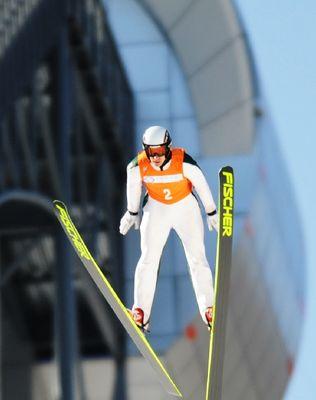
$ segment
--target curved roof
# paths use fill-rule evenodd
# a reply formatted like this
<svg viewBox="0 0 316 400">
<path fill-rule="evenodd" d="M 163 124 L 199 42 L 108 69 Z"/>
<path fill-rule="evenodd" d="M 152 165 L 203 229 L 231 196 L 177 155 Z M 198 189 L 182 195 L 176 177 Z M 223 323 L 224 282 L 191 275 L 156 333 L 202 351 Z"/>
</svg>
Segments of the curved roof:
<svg viewBox="0 0 316 400">
<path fill-rule="evenodd" d="M 254 132 L 253 92 L 252 77 L 249 59 L 243 33 L 234 9 L 229 0 L 192 0 L 174 1 L 162 0 L 158 2 L 154 0 L 138 0 L 151 14 L 162 29 L 177 55 L 184 72 L 190 91 L 195 109 L 198 125 L 203 155 L 222 155 L 244 153 L 250 151 Z"/>
</svg>

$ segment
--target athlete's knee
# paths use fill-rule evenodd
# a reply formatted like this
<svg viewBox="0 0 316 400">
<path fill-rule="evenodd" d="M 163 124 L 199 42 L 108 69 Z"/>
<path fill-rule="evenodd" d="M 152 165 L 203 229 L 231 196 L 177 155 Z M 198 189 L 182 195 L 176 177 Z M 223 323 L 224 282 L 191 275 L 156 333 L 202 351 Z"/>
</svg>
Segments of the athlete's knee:
<svg viewBox="0 0 316 400">
<path fill-rule="evenodd" d="M 159 262 L 159 258 L 149 258 L 141 257 L 137 265 L 137 272 L 140 273 L 145 273 L 156 272 L 154 271 L 158 268 Z"/>
<path fill-rule="evenodd" d="M 210 269 L 210 267 L 205 257 L 190 257 L 188 260 L 188 261 L 192 275 L 193 274 L 199 271 L 206 269 Z"/>
<path fill-rule="evenodd" d="M 195 265 L 203 265 L 208 264 L 206 257 L 204 252 L 198 252 L 200 253 L 196 253 L 188 255 L 188 261 Z"/>
</svg>

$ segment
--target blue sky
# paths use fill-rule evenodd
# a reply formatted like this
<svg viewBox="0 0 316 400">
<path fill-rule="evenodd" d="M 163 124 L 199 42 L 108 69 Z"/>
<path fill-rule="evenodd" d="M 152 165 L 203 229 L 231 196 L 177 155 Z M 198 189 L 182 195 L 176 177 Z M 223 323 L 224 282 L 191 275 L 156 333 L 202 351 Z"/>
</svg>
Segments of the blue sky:
<svg viewBox="0 0 316 400">
<path fill-rule="evenodd" d="M 314 362 L 316 355 L 315 333 L 316 329 L 316 261 L 315 236 L 316 210 L 315 203 L 316 191 L 315 187 L 316 155 L 316 55 L 315 47 L 316 35 L 316 1 L 308 0 L 297 1 L 291 0 L 235 0 L 244 22 L 255 61 L 261 91 L 267 100 L 287 167 L 291 177 L 301 218 L 305 241 L 307 277 L 306 310 L 302 339 L 294 373 L 285 397 L 286 400 L 311 400 L 316 398 L 316 380 L 314 376 Z M 295 314 L 292 321 L 295 323 Z"/>
</svg>

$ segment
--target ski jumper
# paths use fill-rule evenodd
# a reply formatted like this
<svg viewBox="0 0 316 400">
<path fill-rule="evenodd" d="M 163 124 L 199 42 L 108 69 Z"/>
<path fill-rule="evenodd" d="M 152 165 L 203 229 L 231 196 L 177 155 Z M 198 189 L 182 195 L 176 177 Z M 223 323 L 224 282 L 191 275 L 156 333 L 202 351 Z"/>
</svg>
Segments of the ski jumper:
<svg viewBox="0 0 316 400">
<path fill-rule="evenodd" d="M 143 209 L 143 214 L 140 227 L 141 241 L 141 256 L 135 269 L 134 294 L 134 303 L 133 308 L 141 308 L 144 312 L 144 322 L 149 321 L 155 291 L 158 272 L 161 255 L 171 229 L 174 229 L 182 242 L 188 263 L 193 285 L 201 316 L 205 320 L 205 309 L 213 305 L 213 288 L 212 273 L 205 254 L 204 239 L 204 227 L 200 208 L 196 199 L 192 193 L 193 187 L 199 196 L 207 213 L 214 211 L 216 207 L 211 192 L 204 176 L 197 164 L 183 149 L 177 148 L 172 150 L 171 160 L 161 169 L 151 164 L 146 155 L 145 151 L 141 152 L 129 165 L 127 169 L 127 194 L 128 210 L 135 212 L 139 210 L 142 185 L 147 189 L 148 200 Z"/>
</svg>

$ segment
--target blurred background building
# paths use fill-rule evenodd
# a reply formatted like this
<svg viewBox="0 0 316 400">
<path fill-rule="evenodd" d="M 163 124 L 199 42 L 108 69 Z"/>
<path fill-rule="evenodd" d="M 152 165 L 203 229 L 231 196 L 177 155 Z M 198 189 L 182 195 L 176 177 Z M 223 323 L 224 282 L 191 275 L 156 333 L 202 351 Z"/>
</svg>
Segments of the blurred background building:
<svg viewBox="0 0 316 400">
<path fill-rule="evenodd" d="M 79 229 L 101 268 L 127 306 L 132 305 L 133 275 L 139 252 L 139 232 L 130 232 L 124 240 L 118 232 L 119 220 L 126 207 L 125 193 L 126 165 L 141 147 L 142 132 L 150 125 L 164 125 L 171 131 L 173 145 L 183 147 L 197 160 L 217 198 L 217 172 L 223 164 L 233 165 L 236 177 L 236 203 L 234 249 L 223 380 L 223 400 L 245 400 L 314 399 L 316 394 L 311 373 L 311 361 L 316 352 L 311 340 L 313 329 L 313 267 L 315 258 L 311 233 L 316 220 L 311 195 L 314 140 L 305 139 L 304 123 L 298 133 L 292 107 L 285 107 L 301 85 L 291 87 L 292 91 L 280 90 L 278 82 L 293 82 L 296 72 L 291 65 L 301 65 L 307 43 L 296 60 L 289 57 L 293 44 L 303 43 L 298 39 L 289 40 L 291 31 L 295 38 L 303 33 L 293 31 L 293 23 L 304 24 L 307 3 L 287 8 L 283 0 L 277 6 L 270 0 L 261 6 L 247 0 L 63 0 L 1 0 L 0 5 L 0 318 L 0 400 L 101 400 L 167 399 L 148 364 L 140 356 L 69 246 L 52 210 L 52 200 L 57 198 L 66 202 Z M 204 399 L 208 341 L 208 332 L 200 319 L 183 250 L 176 236 L 171 234 L 163 256 L 152 316 L 150 342 L 159 353 L 187 399 Z M 216 234 L 205 231 L 207 254 L 213 268 L 215 262 Z M 311 20 L 306 16 L 305 37 L 311 40 Z M 299 151 L 303 153 L 297 166 L 292 162 Z M 307 114 L 304 107 L 300 119 Z M 295 79 L 304 79 L 304 72 Z"/>
</svg>

